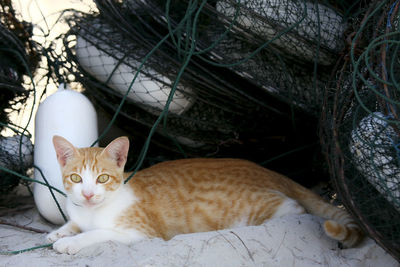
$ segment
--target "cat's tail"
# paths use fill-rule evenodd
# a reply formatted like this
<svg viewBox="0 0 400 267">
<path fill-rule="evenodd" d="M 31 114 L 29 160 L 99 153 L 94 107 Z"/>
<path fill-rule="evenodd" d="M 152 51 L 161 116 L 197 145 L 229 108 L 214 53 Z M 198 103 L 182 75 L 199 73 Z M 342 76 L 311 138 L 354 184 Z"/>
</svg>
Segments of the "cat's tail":
<svg viewBox="0 0 400 267">
<path fill-rule="evenodd" d="M 298 188 L 296 194 L 302 196 L 294 198 L 307 210 L 307 212 L 318 216 L 328 220 L 323 225 L 326 234 L 330 237 L 341 242 L 345 247 L 354 247 L 362 240 L 364 235 L 359 226 L 355 221 L 350 215 L 349 213 L 344 210 L 338 208 L 328 203 L 319 196 L 315 194 L 309 190 L 305 188 Z"/>
</svg>

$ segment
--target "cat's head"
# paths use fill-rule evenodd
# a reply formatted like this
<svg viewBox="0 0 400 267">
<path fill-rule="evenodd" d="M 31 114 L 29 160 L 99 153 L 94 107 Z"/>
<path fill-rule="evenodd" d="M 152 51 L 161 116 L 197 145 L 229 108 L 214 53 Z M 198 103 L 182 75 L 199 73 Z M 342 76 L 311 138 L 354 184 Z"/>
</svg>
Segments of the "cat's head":
<svg viewBox="0 0 400 267">
<path fill-rule="evenodd" d="M 106 148 L 99 148 L 95 147 L 85 148 L 77 148 L 64 138 L 59 136 L 53 136 L 53 142 L 59 164 L 61 168 L 63 183 L 69 199 L 76 205 L 93 207 L 102 205 L 115 194 L 124 182 L 124 166 L 126 162 L 129 148 L 129 141 L 127 137 L 120 137 L 111 142 Z"/>
</svg>

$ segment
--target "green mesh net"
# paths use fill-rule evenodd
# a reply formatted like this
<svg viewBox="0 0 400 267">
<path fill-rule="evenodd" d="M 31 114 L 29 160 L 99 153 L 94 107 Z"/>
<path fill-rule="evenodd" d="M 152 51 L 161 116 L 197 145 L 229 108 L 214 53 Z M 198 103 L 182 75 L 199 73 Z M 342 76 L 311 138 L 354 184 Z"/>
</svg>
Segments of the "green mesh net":
<svg viewBox="0 0 400 267">
<path fill-rule="evenodd" d="M 199 17 L 197 40 L 197 44 L 203 52 L 200 57 L 209 64 L 227 68 L 271 94 L 314 115 L 318 115 L 322 104 L 324 85 L 330 77 L 326 77 L 327 67 L 335 63 L 338 54 L 344 47 L 343 35 L 347 25 L 343 12 L 324 3 L 313 1 L 256 1 L 252 0 L 242 1 L 207 1 Z M 148 1 L 146 5 L 152 16 L 163 22 L 165 9 L 169 9 L 170 15 L 167 19 L 171 27 L 176 27 L 185 15 L 188 4 L 183 1 L 172 1 L 171 5 L 167 6 L 160 1 Z"/>
<path fill-rule="evenodd" d="M 400 224 L 400 181 L 399 126 L 400 121 L 398 116 L 399 100 L 399 85 L 398 81 L 399 73 L 399 24 L 398 1 L 374 1 L 368 8 L 363 18 L 356 22 L 357 30 L 352 36 L 351 49 L 349 53 L 338 66 L 337 79 L 328 89 L 327 99 L 322 118 L 322 132 L 321 139 L 326 150 L 331 172 L 346 206 L 359 220 L 365 231 L 394 256 L 399 258 L 400 254 Z"/>
<path fill-rule="evenodd" d="M 0 3 L 0 169 L 0 193 L 8 192 L 14 188 L 19 182 L 19 178 L 15 175 L 11 175 L 9 170 L 21 175 L 25 175 L 28 168 L 32 166 L 32 158 L 33 148 L 30 139 L 30 133 L 10 119 L 10 113 L 17 113 L 25 108 L 27 100 L 34 91 L 24 86 L 25 80 L 24 75 L 31 76 L 38 63 L 39 56 L 37 50 L 37 44 L 31 40 L 32 32 L 32 25 L 20 19 L 20 18 L 11 5 L 11 1 L 1 0 Z M 4 129 L 10 131 L 13 136 L 3 136 Z"/>
<path fill-rule="evenodd" d="M 55 83 L 68 82 L 85 88 L 84 92 L 102 112 L 112 120 L 99 139 L 104 137 L 111 125 L 115 124 L 130 134 L 136 147 L 127 165 L 129 169 L 136 170 L 155 161 L 186 157 L 237 157 L 250 159 L 299 180 L 302 184 L 309 185 L 321 180 L 326 174 L 319 152 L 321 142 L 327 156 L 330 172 L 346 207 L 374 239 L 394 256 L 399 258 L 399 172 L 398 63 L 398 1 L 370 1 L 224 0 L 202 1 L 180 0 L 171 1 L 153 0 L 96 0 L 97 10 L 89 13 L 68 10 L 62 17 L 71 30 L 44 45 L 42 56 L 47 60 L 46 73 Z M 18 20 L 9 0 L 0 0 L 0 129 L 11 128 L 17 135 L 13 137 L 0 137 L 0 190 L 8 190 L 19 182 L 13 176 L 24 175 L 31 165 L 31 146 L 26 129 L 17 127 L 9 118 L 9 112 L 24 108 L 29 94 L 36 93 L 33 86 L 23 86 L 23 76 L 31 78 L 39 57 L 37 44 L 31 41 L 32 25 Z M 320 140 L 316 134 L 321 116 Z"/>
<path fill-rule="evenodd" d="M 71 28 L 68 33 L 59 37 L 63 44 L 63 54 L 53 54 L 50 64 L 54 67 L 56 80 L 68 78 L 70 82 L 79 82 L 98 109 L 108 114 L 114 123 L 128 132 L 142 149 L 137 149 L 132 157 L 136 162 L 130 162 L 131 169 L 139 168 L 145 155 L 149 158 L 168 159 L 186 157 L 240 157 L 252 160 L 293 177 L 308 177 L 302 181 L 309 185 L 324 177 L 322 164 L 317 162 L 319 151 L 317 132 L 318 117 L 322 106 L 324 88 L 338 54 L 344 47 L 343 34 L 347 24 L 343 12 L 327 3 L 294 1 L 238 1 L 155 1 L 95 1 L 98 10 L 89 14 L 78 12 L 70 12 L 63 18 Z"/>
</svg>

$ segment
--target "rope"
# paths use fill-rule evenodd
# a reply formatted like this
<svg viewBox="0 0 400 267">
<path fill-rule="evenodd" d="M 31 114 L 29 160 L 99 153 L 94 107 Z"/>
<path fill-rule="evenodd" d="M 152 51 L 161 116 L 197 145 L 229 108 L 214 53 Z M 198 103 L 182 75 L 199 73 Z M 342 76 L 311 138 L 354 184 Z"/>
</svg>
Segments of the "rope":
<svg viewBox="0 0 400 267">
<path fill-rule="evenodd" d="M 193 53 L 189 53 L 185 58 L 183 62 L 182 66 L 178 73 L 177 77 L 173 85 L 164 109 L 152 127 L 140 154 L 139 160 L 136 164 L 135 163 L 136 167 L 132 173 L 128 177 L 125 181 L 126 184 L 136 173 L 140 169 L 142 165 L 150 145 L 151 138 L 153 135 L 157 127 L 164 117 L 166 118 L 168 113 L 169 107 L 175 93 L 177 86 L 182 75 L 186 68 L 189 63 Z M 190 47 L 190 51 L 193 52 L 196 46 L 195 45 L 196 24 L 200 13 L 202 9 L 207 2 L 206 0 L 203 0 L 202 3 L 196 12 L 192 29 L 192 33 Z M 150 53 L 154 52 L 158 47 L 163 42 L 170 36 L 172 36 L 174 32 L 178 30 L 185 21 L 190 17 L 191 13 L 188 13 L 175 30 L 170 32 Z M 171 0 L 167 0 L 167 8 L 166 12 L 168 15 L 168 8 Z M 196 10 L 194 8 L 192 12 Z"/>
<path fill-rule="evenodd" d="M 30 248 L 18 250 L 12 251 L 0 251 L 0 255 L 15 255 L 20 254 L 25 252 L 29 252 L 35 250 L 43 248 L 51 247 L 53 244 L 52 242 L 51 244 L 47 244 L 36 246 Z"/>
</svg>

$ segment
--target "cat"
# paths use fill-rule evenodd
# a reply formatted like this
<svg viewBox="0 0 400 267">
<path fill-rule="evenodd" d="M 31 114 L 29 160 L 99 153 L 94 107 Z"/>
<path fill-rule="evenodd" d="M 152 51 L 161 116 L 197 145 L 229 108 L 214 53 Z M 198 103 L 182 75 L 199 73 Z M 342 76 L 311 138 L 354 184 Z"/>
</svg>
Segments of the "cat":
<svg viewBox="0 0 400 267">
<path fill-rule="evenodd" d="M 178 234 L 201 232 L 251 225 L 259 225 L 269 219 L 290 214 L 301 214 L 307 212 L 328 219 L 323 226 L 328 236 L 339 241 L 346 247 L 353 247 L 362 239 L 362 231 L 348 213 L 324 201 L 321 197 L 286 177 L 246 160 L 234 159 L 208 159 L 202 158 L 177 160 L 162 162 L 137 172 L 128 183 L 123 183 L 130 173 L 124 173 L 124 166 L 126 162 L 129 146 L 128 137 L 118 137 L 105 148 L 92 147 L 88 148 L 77 148 L 64 138 L 59 136 L 54 136 L 53 141 L 58 161 L 61 168 L 63 182 L 67 196 L 66 210 L 70 220 L 63 226 L 47 235 L 47 239 L 53 243 L 53 249 L 61 253 L 74 254 L 83 248 L 94 244 L 111 240 L 128 244 L 145 238 L 160 237 L 167 240 Z"/>
</svg>

